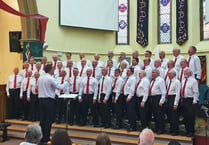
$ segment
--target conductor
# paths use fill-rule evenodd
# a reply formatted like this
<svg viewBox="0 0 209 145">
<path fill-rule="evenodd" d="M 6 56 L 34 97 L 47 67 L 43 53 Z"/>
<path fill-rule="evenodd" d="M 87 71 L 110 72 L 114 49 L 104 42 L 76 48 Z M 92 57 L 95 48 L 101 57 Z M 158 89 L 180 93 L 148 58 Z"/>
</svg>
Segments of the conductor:
<svg viewBox="0 0 209 145">
<path fill-rule="evenodd" d="M 54 77 L 53 78 L 54 73 L 54 69 L 52 66 L 52 64 L 48 64 L 45 66 L 45 70 L 46 74 L 42 75 L 39 79 L 37 85 L 38 85 L 38 89 L 39 95 L 38 94 L 40 106 L 40 125 L 42 129 L 43 137 L 41 140 L 42 145 L 43 144 L 46 144 L 50 139 L 50 133 L 52 124 L 54 120 L 55 108 L 55 89 L 59 89 L 61 90 L 66 89 L 64 88 L 68 86 L 68 82 L 65 82 L 62 84 L 57 83 Z"/>
</svg>

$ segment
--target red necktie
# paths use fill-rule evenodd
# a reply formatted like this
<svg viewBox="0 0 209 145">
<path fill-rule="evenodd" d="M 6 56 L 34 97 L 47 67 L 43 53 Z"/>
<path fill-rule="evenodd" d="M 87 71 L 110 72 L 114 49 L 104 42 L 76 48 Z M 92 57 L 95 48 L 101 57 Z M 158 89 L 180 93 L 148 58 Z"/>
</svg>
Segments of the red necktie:
<svg viewBox="0 0 209 145">
<path fill-rule="evenodd" d="M 64 77 L 62 77 L 61 83 L 62 85 L 64 81 Z M 63 93 L 63 90 L 60 90 L 60 93 Z"/>
<path fill-rule="evenodd" d="M 54 62 L 54 69 L 56 69 L 56 62 Z"/>
<path fill-rule="evenodd" d="M 95 79 L 95 68 L 93 68 L 93 76 Z"/>
<path fill-rule="evenodd" d="M 33 70 L 33 64 L 31 64 L 31 70 Z"/>
<path fill-rule="evenodd" d="M 15 90 L 16 88 L 17 76 L 16 74 L 14 77 L 14 86 L 13 86 Z"/>
<path fill-rule="evenodd" d="M 59 77 L 61 77 L 61 70 L 59 70 Z"/>
<path fill-rule="evenodd" d="M 83 68 L 82 66 L 82 69 L 80 73 L 80 78 L 82 75 L 84 66 Z"/>
<path fill-rule="evenodd" d="M 28 80 L 26 86 L 26 90 L 28 90 L 30 79 L 30 77 L 28 77 Z"/>
<path fill-rule="evenodd" d="M 182 68 L 180 76 L 180 82 L 182 82 L 183 70 L 183 68 Z"/>
<path fill-rule="evenodd" d="M 169 70 L 168 70 L 164 79 L 166 81 L 168 74 Z"/>
<path fill-rule="evenodd" d="M 116 77 L 115 79 L 112 90 L 114 90 L 116 85 L 117 79 Z"/>
<path fill-rule="evenodd" d="M 184 97 L 185 93 L 186 84 L 187 82 L 187 77 L 184 83 L 184 85 L 182 91 L 182 97 Z"/>
<path fill-rule="evenodd" d="M 124 84 L 122 89 L 123 91 L 124 94 L 124 89 L 126 84 L 128 80 L 128 76 Z"/>
<path fill-rule="evenodd" d="M 137 92 L 137 89 L 141 81 L 142 80 L 139 80 L 136 86 L 135 93 Z"/>
<path fill-rule="evenodd" d="M 36 81 L 35 93 L 38 94 L 37 82 L 37 78 Z"/>
<path fill-rule="evenodd" d="M 143 70 L 145 70 L 145 66 L 144 64 Z"/>
<path fill-rule="evenodd" d="M 176 64 L 177 58 L 176 56 L 175 59 L 174 64 Z"/>
<path fill-rule="evenodd" d="M 71 68 L 69 68 L 69 77 L 71 77 Z"/>
<path fill-rule="evenodd" d="M 187 63 L 187 67 L 189 67 L 189 63 L 190 63 L 191 56 L 190 56 Z"/>
<path fill-rule="evenodd" d="M 45 72 L 45 64 L 43 64 L 43 69 Z"/>
<path fill-rule="evenodd" d="M 74 79 L 73 92 L 74 93 L 76 93 L 76 77 L 75 75 Z"/>
<path fill-rule="evenodd" d="M 168 98 L 168 95 L 171 84 L 171 80 L 170 79 L 169 85 L 167 89 L 166 98 Z"/>
<path fill-rule="evenodd" d="M 101 93 L 103 93 L 104 80 L 105 77 L 103 77 L 101 88 Z"/>
<path fill-rule="evenodd" d="M 88 77 L 87 81 L 86 94 L 89 94 L 89 79 L 91 78 Z"/>
<path fill-rule="evenodd" d="M 110 76 L 110 74 L 111 68 L 109 68 L 108 76 Z"/>
<path fill-rule="evenodd" d="M 28 69 L 26 69 L 25 78 L 27 78 L 28 74 Z"/>
<path fill-rule="evenodd" d="M 153 80 L 152 84 L 149 90 L 149 95 L 151 95 L 153 84 L 154 86 L 155 80 Z"/>
</svg>

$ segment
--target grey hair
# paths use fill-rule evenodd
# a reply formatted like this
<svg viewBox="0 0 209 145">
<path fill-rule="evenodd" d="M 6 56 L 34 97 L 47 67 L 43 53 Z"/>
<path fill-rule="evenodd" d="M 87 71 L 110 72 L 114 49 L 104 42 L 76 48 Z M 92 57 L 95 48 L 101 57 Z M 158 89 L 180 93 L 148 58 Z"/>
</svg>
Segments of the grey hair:
<svg viewBox="0 0 209 145">
<path fill-rule="evenodd" d="M 40 141 L 42 137 L 42 133 L 41 128 L 40 126 L 36 124 L 31 124 L 33 125 L 28 125 L 25 135 L 25 141 L 31 143 L 38 144 Z"/>
<path fill-rule="evenodd" d="M 152 130 L 147 128 L 146 128 L 140 133 L 139 137 L 140 141 L 140 144 L 138 145 L 152 145 L 154 142 L 154 134 Z"/>
</svg>

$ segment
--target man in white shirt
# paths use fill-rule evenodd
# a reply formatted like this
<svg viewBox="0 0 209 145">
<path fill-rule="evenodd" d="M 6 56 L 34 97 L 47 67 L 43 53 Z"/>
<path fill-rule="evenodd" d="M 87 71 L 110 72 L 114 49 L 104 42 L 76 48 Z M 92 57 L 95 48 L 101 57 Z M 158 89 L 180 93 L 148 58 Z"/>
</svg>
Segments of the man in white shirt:
<svg viewBox="0 0 209 145">
<path fill-rule="evenodd" d="M 139 62 L 138 60 L 138 65 L 142 70 L 143 66 L 143 62 L 139 57 L 138 51 L 136 49 L 132 54 L 132 60 L 134 58 L 138 58 Z"/>
<path fill-rule="evenodd" d="M 113 67 L 113 61 L 112 60 L 108 60 L 107 63 L 107 67 L 108 71 L 107 75 L 113 79 L 114 79 L 115 76 L 114 75 L 115 67 Z"/>
<path fill-rule="evenodd" d="M 178 75 L 178 73 L 176 69 L 175 70 L 175 65 L 173 61 L 174 60 L 169 60 L 167 64 L 167 69 L 165 70 L 164 79 L 166 83 L 166 85 L 169 81 L 168 73 L 172 68 L 176 73 L 176 78 Z"/>
<path fill-rule="evenodd" d="M 113 102 L 115 105 L 116 116 L 117 122 L 115 127 L 113 128 L 117 129 L 121 129 L 122 127 L 122 121 L 125 109 L 125 100 L 126 102 L 124 95 L 122 95 L 123 80 L 120 76 L 120 69 L 115 69 L 115 73 L 114 71 L 115 76 L 115 80 L 113 81 L 112 90 L 112 96 Z"/>
<path fill-rule="evenodd" d="M 47 62 L 47 57 L 45 56 L 43 56 L 41 62 L 42 63 L 41 70 L 44 71 L 45 71 L 45 66 Z"/>
<path fill-rule="evenodd" d="M 36 65 L 35 69 L 34 69 L 32 77 L 33 75 L 34 77 L 35 72 L 38 72 L 40 76 L 41 75 L 45 74 L 45 71 L 41 69 L 41 62 L 37 62 Z"/>
<path fill-rule="evenodd" d="M 164 78 L 164 75 L 165 71 L 161 66 L 161 60 L 160 59 L 156 59 L 154 63 L 155 69 L 159 70 L 160 76 L 160 77 Z"/>
<path fill-rule="evenodd" d="M 57 64 L 59 61 L 58 62 L 58 58 L 57 54 L 53 54 L 52 58 L 53 62 L 52 61 L 54 70 L 58 69 L 57 68 Z"/>
<path fill-rule="evenodd" d="M 179 73 L 179 77 L 178 78 L 182 84 L 182 82 L 185 77 L 184 76 L 184 69 L 185 71 L 188 67 L 187 66 L 187 60 L 184 58 L 182 59 L 180 65 L 181 63 L 181 67 Z"/>
<path fill-rule="evenodd" d="M 145 58 L 149 58 L 150 60 L 150 65 L 153 70 L 154 68 L 154 60 L 150 57 L 152 57 L 152 52 L 150 50 L 146 50 L 144 56 L 145 54 Z"/>
<path fill-rule="evenodd" d="M 129 66 L 129 63 L 126 59 L 126 53 L 124 52 L 120 52 L 120 60 L 117 66 L 117 68 L 121 68 L 121 63 L 124 62 L 126 63 L 126 68 L 130 67 Z"/>
<path fill-rule="evenodd" d="M 198 102 L 199 98 L 199 94 L 198 81 L 194 78 L 192 76 L 192 71 L 190 69 L 186 69 L 184 72 L 184 76 L 185 78 L 183 82 L 182 80 L 182 86 L 181 95 L 183 99 L 182 103 L 182 107 L 184 119 L 184 122 L 186 130 L 186 136 L 188 137 L 192 137 L 195 131 L 194 129 L 195 121 L 195 106 Z"/>
<path fill-rule="evenodd" d="M 136 100 L 135 93 L 136 83 L 136 79 L 133 75 L 134 73 L 134 69 L 130 67 L 129 69 L 128 67 L 127 74 L 127 78 L 123 86 L 124 97 L 126 98 L 126 102 L 127 110 L 128 119 L 130 127 L 129 129 L 128 127 L 128 131 L 136 131 Z"/>
<path fill-rule="evenodd" d="M 94 57 L 94 61 L 95 59 L 98 63 L 98 67 L 100 68 L 104 67 L 104 62 L 100 60 L 100 55 L 99 54 L 95 54 Z"/>
<path fill-rule="evenodd" d="M 168 60 L 169 59 L 165 58 L 165 51 L 160 51 L 159 53 L 159 57 L 161 61 L 161 66 L 165 71 L 167 67 L 167 65 Z"/>
<path fill-rule="evenodd" d="M 96 79 L 92 77 L 92 70 L 91 68 L 87 68 L 86 70 L 86 74 L 87 76 L 82 79 L 84 80 L 82 80 L 79 92 L 79 102 L 82 103 L 82 121 L 80 125 L 83 126 L 85 126 L 87 122 L 87 116 L 89 108 L 91 109 L 91 112 L 93 116 L 93 120 L 94 126 L 98 126 L 98 122 L 96 114 L 96 108 L 98 89 L 98 84 Z"/>
<path fill-rule="evenodd" d="M 138 58 L 132 58 L 132 66 L 130 67 L 134 68 L 134 77 L 137 79 L 135 80 L 139 80 L 139 72 L 141 69 L 138 64 L 139 60 Z"/>
<path fill-rule="evenodd" d="M 33 71 L 35 68 L 35 62 L 33 57 L 31 57 L 29 61 L 29 70 Z"/>
<path fill-rule="evenodd" d="M 176 71 L 172 69 L 168 72 L 169 82 L 167 85 L 167 90 L 166 94 L 167 102 L 167 111 L 168 119 L 170 124 L 170 128 L 169 133 L 172 135 L 178 135 L 178 134 L 179 127 L 178 129 L 179 124 L 178 122 L 179 122 L 178 109 L 180 97 L 181 84 L 179 80 L 176 77 Z"/>
<path fill-rule="evenodd" d="M 20 71 L 20 75 L 22 78 L 26 78 L 28 73 L 29 68 L 29 64 L 26 60 L 23 64 L 23 70 Z"/>
<path fill-rule="evenodd" d="M 159 71 L 156 69 L 155 68 L 152 72 L 152 79 L 153 79 L 150 85 L 149 94 L 149 105 L 152 106 L 151 111 L 154 115 L 155 121 L 155 129 L 157 133 L 158 134 L 162 134 L 164 131 L 164 107 L 166 92 L 166 87 L 164 79 L 159 76 Z"/>
<path fill-rule="evenodd" d="M 116 68 L 118 64 L 117 62 L 118 61 L 113 58 L 114 54 L 113 51 L 108 51 L 107 57 L 109 58 L 106 60 L 106 62 L 105 66 L 107 66 L 107 62 L 108 60 L 112 60 L 113 64 L 113 67 Z"/>
<path fill-rule="evenodd" d="M 65 53 L 66 57 L 66 59 L 67 60 L 63 61 L 63 67 L 66 68 L 67 66 L 68 59 L 69 60 L 71 60 L 72 53 L 71 52 L 67 52 Z"/>
<path fill-rule="evenodd" d="M 92 77 L 96 78 L 98 82 L 98 84 L 100 80 L 102 75 L 101 72 L 101 67 L 98 66 L 98 61 L 97 60 L 93 60 L 92 63 Z"/>
<path fill-rule="evenodd" d="M 195 79 L 200 80 L 201 78 L 201 65 L 199 57 L 196 55 L 196 52 L 197 50 L 195 46 L 191 46 L 188 51 L 189 58 L 188 56 L 187 61 L 188 64 L 187 65 L 192 72 L 192 75 Z"/>
<path fill-rule="evenodd" d="M 61 61 L 59 62 L 57 62 L 57 68 L 56 66 L 57 70 L 56 68 L 54 72 L 54 77 L 56 78 L 61 77 L 61 72 L 63 68 L 63 65 Z"/>
<path fill-rule="evenodd" d="M 175 65 L 175 69 L 179 72 L 181 67 L 180 64 L 180 63 L 182 59 L 183 58 L 185 58 L 181 55 L 180 54 L 180 49 L 178 48 L 174 48 L 173 51 L 173 57 L 174 55 L 173 60 Z"/>
<path fill-rule="evenodd" d="M 66 74 L 67 72 L 66 76 L 70 78 L 73 76 L 73 61 L 71 60 L 67 60 L 67 63 L 65 68 Z"/>
<path fill-rule="evenodd" d="M 88 68 L 87 61 L 85 58 L 82 58 L 80 67 L 78 67 L 79 73 L 79 77 L 84 78 L 86 77 L 86 69 Z"/>
<path fill-rule="evenodd" d="M 78 64 L 76 64 L 78 69 L 82 67 L 81 64 L 83 59 L 87 60 L 86 61 L 86 65 L 87 67 L 91 67 L 91 64 L 90 59 L 89 61 L 86 57 L 85 59 L 85 54 L 81 53 L 79 54 L 79 58 L 80 60 L 76 63 Z"/>
<path fill-rule="evenodd" d="M 53 64 L 47 64 L 45 67 L 45 74 L 38 79 L 38 89 L 39 93 L 38 93 L 40 109 L 40 125 L 42 129 L 43 137 L 41 141 L 42 143 L 46 143 L 50 140 L 50 136 L 51 126 L 54 120 L 55 106 L 56 103 L 55 98 L 55 91 L 57 88 L 60 89 L 60 90 L 65 88 L 68 84 L 67 82 L 64 82 L 64 84 L 60 84 L 56 82 L 55 78 L 53 77 L 54 73 L 54 69 L 52 65 Z"/>
<path fill-rule="evenodd" d="M 149 80 L 150 82 L 152 78 L 152 68 L 150 64 L 150 60 L 151 62 L 150 58 L 146 57 L 145 57 L 144 61 L 144 65 L 143 70 L 145 70 L 146 74 L 146 76 Z"/>
<path fill-rule="evenodd" d="M 19 119 L 20 117 L 21 109 L 20 105 L 20 101 L 19 97 L 21 84 L 23 78 L 18 74 L 19 72 L 19 68 L 15 67 L 13 70 L 13 72 L 14 74 L 9 76 L 6 88 L 6 91 L 8 99 L 8 118 L 15 119 Z"/>
<path fill-rule="evenodd" d="M 124 61 L 123 63 L 122 61 L 120 69 L 121 70 L 120 75 L 120 77 L 124 80 L 126 80 L 127 76 L 127 65 Z"/>
<path fill-rule="evenodd" d="M 135 93 L 136 91 L 137 101 L 137 105 L 139 109 L 139 114 L 141 122 L 141 128 L 139 129 L 143 129 L 147 127 L 148 125 L 148 115 L 147 117 L 148 111 L 148 104 L 147 102 L 149 94 L 150 82 L 146 77 L 146 72 L 143 70 L 141 70 L 138 75 L 139 75 L 140 80 L 137 83 Z"/>
<path fill-rule="evenodd" d="M 102 68 L 102 78 L 100 80 L 100 85 L 99 92 L 98 101 L 100 108 L 102 126 L 105 128 L 109 128 L 111 124 L 110 110 L 111 104 L 112 98 L 111 100 L 110 94 L 111 96 L 112 86 L 112 81 L 111 76 L 110 78 L 107 74 L 107 68 L 103 67 L 105 68 Z"/>
</svg>

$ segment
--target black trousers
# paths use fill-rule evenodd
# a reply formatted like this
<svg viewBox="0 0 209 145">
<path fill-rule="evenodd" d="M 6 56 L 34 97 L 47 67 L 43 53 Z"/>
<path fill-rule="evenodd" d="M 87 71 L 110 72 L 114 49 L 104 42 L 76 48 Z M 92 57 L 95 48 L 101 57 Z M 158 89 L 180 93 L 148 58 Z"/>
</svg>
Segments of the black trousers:
<svg viewBox="0 0 209 145">
<path fill-rule="evenodd" d="M 127 114 L 129 123 L 131 128 L 136 129 L 136 108 L 137 100 L 136 96 L 133 96 L 130 101 L 126 103 L 127 107 Z"/>
<path fill-rule="evenodd" d="M 57 96 L 56 103 L 56 119 L 57 123 L 60 123 L 62 120 L 64 115 L 65 117 L 66 115 L 66 100 L 63 98 L 58 98 Z M 64 119 L 65 121 L 65 118 Z"/>
<path fill-rule="evenodd" d="M 122 120 L 124 116 L 125 112 L 126 100 L 125 96 L 122 94 L 120 94 L 118 99 L 115 105 L 116 109 L 115 107 L 116 111 L 117 126 L 118 125 L 120 127 L 122 127 Z"/>
<path fill-rule="evenodd" d="M 143 97 L 137 97 L 137 107 L 141 123 L 141 127 L 144 128 L 146 128 L 148 125 L 148 113 L 147 115 L 148 111 L 148 105 L 147 100 L 145 103 L 143 108 L 142 109 L 141 104 Z"/>
<path fill-rule="evenodd" d="M 82 106 L 82 124 L 85 125 L 86 125 L 87 121 L 88 110 L 90 109 L 91 111 L 91 113 L 93 117 L 93 121 L 94 125 L 98 123 L 98 119 L 96 115 L 96 104 L 93 104 L 93 94 L 84 94 L 82 98 L 83 99 Z"/>
<path fill-rule="evenodd" d="M 73 123 L 74 121 L 75 120 L 78 125 L 80 123 L 81 109 L 81 104 L 80 104 L 78 99 L 76 98 L 75 100 L 71 100 L 70 103 L 69 118 L 69 123 Z"/>
<path fill-rule="evenodd" d="M 31 93 L 30 98 L 30 107 L 29 120 L 34 121 L 39 120 L 39 103 L 38 94 L 33 94 L 31 91 L 30 95 Z"/>
<path fill-rule="evenodd" d="M 55 112 L 55 99 L 49 98 L 41 98 L 39 99 L 40 113 L 40 125 L 42 129 L 43 136 L 41 142 L 48 142 L 50 139 L 50 133 L 52 124 L 54 120 L 55 114 L 54 116 Z"/>
<path fill-rule="evenodd" d="M 106 104 L 103 103 L 104 97 L 105 99 L 105 94 L 101 94 L 100 101 L 102 102 L 98 105 L 100 105 L 101 121 L 104 126 L 110 126 L 111 122 L 110 112 L 111 106 L 111 100 L 110 96 L 109 99 L 108 99 Z"/>
<path fill-rule="evenodd" d="M 23 94 L 22 98 L 23 96 L 22 100 L 23 106 L 23 118 L 24 120 L 28 120 L 29 119 L 28 114 L 29 116 L 29 102 L 27 100 L 27 91 L 24 91 Z"/>
<path fill-rule="evenodd" d="M 165 109 L 164 111 L 164 104 L 161 108 L 159 105 L 160 99 L 161 99 L 161 95 L 158 95 L 154 96 L 149 96 L 148 102 L 149 100 L 149 105 L 151 108 L 151 112 L 154 116 L 155 123 L 155 127 L 156 131 L 160 131 L 158 130 L 164 131 L 165 120 L 164 113 Z"/>
<path fill-rule="evenodd" d="M 8 118 L 13 119 L 19 119 L 21 114 L 21 110 L 20 112 L 21 109 L 19 96 L 20 94 L 20 88 L 16 89 L 9 89 L 10 98 L 8 98 Z"/>
<path fill-rule="evenodd" d="M 182 106 L 184 119 L 184 122 L 187 134 L 188 133 L 190 133 L 194 134 L 195 117 L 195 106 L 191 103 L 193 103 L 193 98 L 183 98 Z"/>
<path fill-rule="evenodd" d="M 178 107 L 177 110 L 174 110 L 173 108 L 175 99 L 175 95 L 169 95 L 168 98 L 167 106 L 168 118 L 170 125 L 170 132 L 178 132 L 179 128 L 178 129 L 179 125 L 179 116 Z"/>
</svg>

